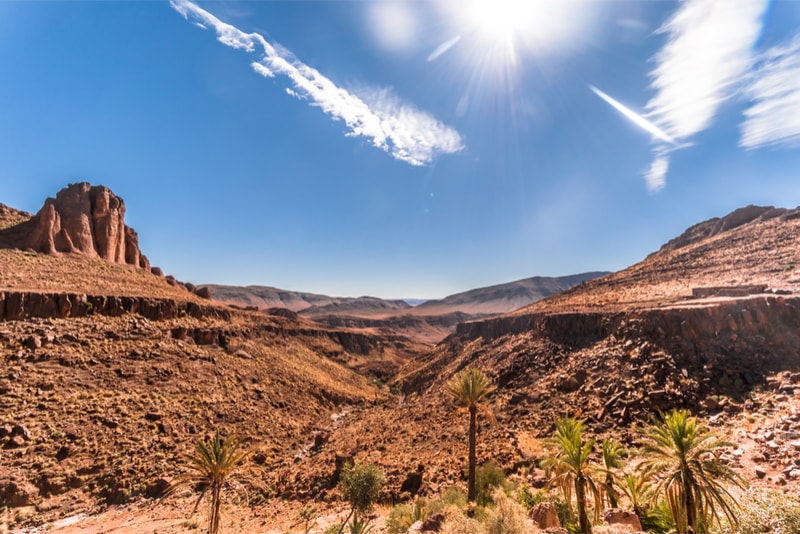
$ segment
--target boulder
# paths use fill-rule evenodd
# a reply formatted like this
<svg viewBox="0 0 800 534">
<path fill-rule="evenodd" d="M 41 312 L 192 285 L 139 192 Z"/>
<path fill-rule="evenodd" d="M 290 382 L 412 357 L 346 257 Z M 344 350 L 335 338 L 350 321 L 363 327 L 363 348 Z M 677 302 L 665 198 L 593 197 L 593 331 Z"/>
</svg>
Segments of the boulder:
<svg viewBox="0 0 800 534">
<path fill-rule="evenodd" d="M 604 523 L 608 525 L 628 525 L 635 531 L 641 531 L 642 527 L 639 518 L 634 512 L 617 508 L 605 510 L 603 517 Z"/>
<path fill-rule="evenodd" d="M 0 506 L 15 507 L 27 506 L 33 503 L 37 498 L 39 493 L 37 488 L 32 484 L 26 481 L 21 481 L 12 479 L 4 482 L 0 482 Z"/>
<path fill-rule="evenodd" d="M 537 524 L 540 529 L 557 528 L 562 527 L 554 505 L 552 502 L 543 502 L 534 506 L 530 511 L 530 518 Z"/>
</svg>

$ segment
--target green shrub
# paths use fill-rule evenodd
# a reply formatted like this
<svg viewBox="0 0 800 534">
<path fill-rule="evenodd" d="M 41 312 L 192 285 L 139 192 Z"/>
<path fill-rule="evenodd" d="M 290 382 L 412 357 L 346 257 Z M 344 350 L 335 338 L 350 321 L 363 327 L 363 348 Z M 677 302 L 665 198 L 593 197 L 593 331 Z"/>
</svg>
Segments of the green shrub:
<svg viewBox="0 0 800 534">
<path fill-rule="evenodd" d="M 430 514 L 427 501 L 423 498 L 419 498 L 413 503 L 405 503 L 394 506 L 390 513 L 386 523 L 388 534 L 403 534 L 416 522 L 421 520 L 424 521 Z"/>
<path fill-rule="evenodd" d="M 528 510 L 529 510 L 538 504 L 549 500 L 545 492 L 538 490 L 534 493 L 529 486 L 523 485 L 519 490 L 517 494 L 517 501 Z"/>
<path fill-rule="evenodd" d="M 665 500 L 661 499 L 655 506 L 645 509 L 640 518 L 641 523 L 644 530 L 658 534 L 666 534 L 672 532 L 676 529 L 675 521 L 670 510 L 668 505 Z"/>
<path fill-rule="evenodd" d="M 496 488 L 505 488 L 506 484 L 506 478 L 504 473 L 493 460 L 489 460 L 476 470 L 476 490 L 477 496 L 476 501 L 479 506 L 486 506 L 492 503 L 492 498 Z"/>
<path fill-rule="evenodd" d="M 441 509 L 452 506 L 461 510 L 466 508 L 468 501 L 466 492 L 462 489 L 456 486 L 453 486 L 446 489 L 441 495 L 438 500 L 441 504 Z M 433 510 L 431 513 L 435 513 L 440 510 Z"/>
<path fill-rule="evenodd" d="M 380 491 L 384 484 L 385 480 L 383 473 L 376 465 L 372 464 L 355 466 L 349 465 L 342 471 L 339 483 L 342 493 L 344 499 L 351 504 L 352 509 L 357 512 L 362 513 L 370 511 L 374 503 L 377 499 Z"/>
<path fill-rule="evenodd" d="M 348 525 L 348 530 L 349 534 L 369 534 L 372 530 L 369 519 L 359 519 L 358 517 L 354 516 L 352 520 Z"/>
<path fill-rule="evenodd" d="M 743 534 L 755 534 L 770 533 L 793 534 L 800 533 L 800 496 L 773 490 L 750 490 L 739 501 L 740 507 L 738 515 L 739 527 L 735 532 Z M 715 534 L 727 534 L 733 531 L 728 523 L 720 523 L 711 530 Z"/>
</svg>

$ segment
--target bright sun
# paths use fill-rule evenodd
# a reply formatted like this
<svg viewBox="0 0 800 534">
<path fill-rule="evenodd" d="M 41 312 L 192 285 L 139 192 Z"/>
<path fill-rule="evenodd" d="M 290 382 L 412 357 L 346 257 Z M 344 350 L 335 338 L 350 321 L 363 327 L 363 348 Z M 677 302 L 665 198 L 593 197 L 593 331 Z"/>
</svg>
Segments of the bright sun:
<svg viewBox="0 0 800 534">
<path fill-rule="evenodd" d="M 533 19 L 532 15 L 538 2 L 534 0 L 472 0 L 466 4 L 466 14 L 468 19 L 483 37 L 488 39 L 504 41 L 512 40 L 517 33 L 524 31 L 529 27 Z"/>
<path fill-rule="evenodd" d="M 591 0 L 467 0 L 451 4 L 452 8 L 458 11 L 458 16 L 464 29 L 487 45 L 504 50 L 512 59 L 516 54 L 516 48 L 526 48 L 536 53 L 569 45 L 569 41 L 582 31 L 592 9 Z"/>
</svg>

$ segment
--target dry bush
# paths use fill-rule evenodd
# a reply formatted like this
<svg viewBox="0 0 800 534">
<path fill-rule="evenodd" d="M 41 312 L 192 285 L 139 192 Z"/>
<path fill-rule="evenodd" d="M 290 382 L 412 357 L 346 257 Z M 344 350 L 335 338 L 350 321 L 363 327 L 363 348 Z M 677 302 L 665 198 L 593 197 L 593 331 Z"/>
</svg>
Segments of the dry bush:
<svg viewBox="0 0 800 534">
<path fill-rule="evenodd" d="M 593 527 L 593 534 L 633 534 L 637 532 L 634 528 L 629 525 L 604 525 Z"/>
<path fill-rule="evenodd" d="M 487 534 L 524 534 L 528 532 L 526 521 L 527 518 L 525 508 L 508 497 L 502 488 L 497 488 L 492 496 L 494 507 L 488 511 L 483 522 L 484 527 Z"/>
</svg>

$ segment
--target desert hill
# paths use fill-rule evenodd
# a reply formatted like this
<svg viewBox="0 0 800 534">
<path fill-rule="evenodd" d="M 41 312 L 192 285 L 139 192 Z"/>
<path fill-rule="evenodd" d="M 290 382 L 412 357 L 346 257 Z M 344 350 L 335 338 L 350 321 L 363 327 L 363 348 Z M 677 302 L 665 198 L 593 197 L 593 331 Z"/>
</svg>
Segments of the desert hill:
<svg viewBox="0 0 800 534">
<path fill-rule="evenodd" d="M 387 300 L 370 297 L 332 297 L 325 295 L 287 290 L 266 286 L 233 286 L 213 284 L 205 284 L 211 290 L 212 298 L 217 301 L 241 307 L 252 307 L 263 310 L 274 308 L 285 308 L 295 312 L 309 311 L 313 314 L 319 311 L 323 313 L 332 309 L 349 313 L 361 314 L 384 313 L 389 310 L 405 310 L 412 307 L 401 300 Z"/>
<path fill-rule="evenodd" d="M 442 299 L 427 301 L 413 308 L 413 315 L 428 315 L 452 313 L 457 311 L 472 315 L 488 315 L 506 313 L 536 302 L 556 293 L 569 289 L 584 282 L 608 275 L 610 272 L 589 272 L 560 277 L 544 277 L 538 276 L 507 283 L 480 288 L 448 296 Z"/>
<path fill-rule="evenodd" d="M 286 308 L 315 321 L 334 327 L 345 327 L 366 329 L 377 334 L 406 337 L 412 343 L 435 344 L 454 332 L 457 324 L 474 319 L 489 317 L 520 308 L 553 294 L 592 279 L 607 275 L 609 272 L 591 272 L 561 277 L 534 277 L 503 284 L 480 288 L 448 296 L 442 299 L 430 300 L 413 307 L 402 300 L 388 300 L 371 297 L 345 298 L 297 292 L 262 286 L 239 287 L 235 286 L 207 285 L 215 300 L 236 306 L 261 309 Z"/>
</svg>

